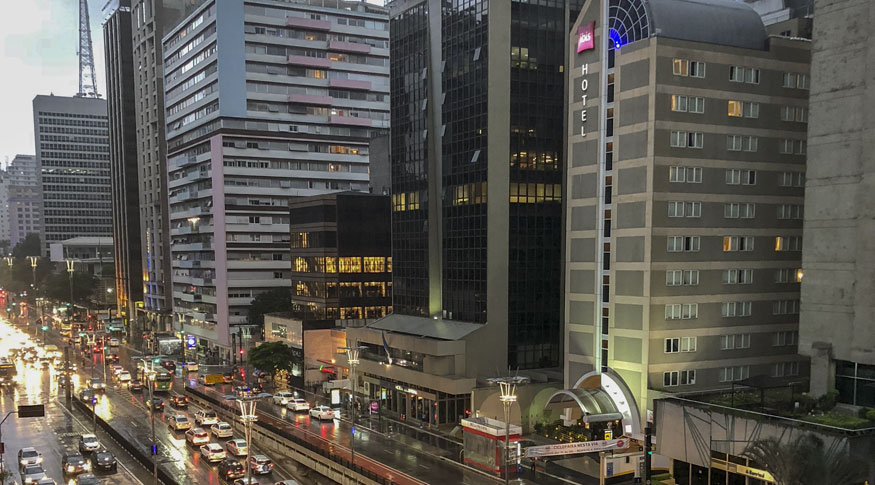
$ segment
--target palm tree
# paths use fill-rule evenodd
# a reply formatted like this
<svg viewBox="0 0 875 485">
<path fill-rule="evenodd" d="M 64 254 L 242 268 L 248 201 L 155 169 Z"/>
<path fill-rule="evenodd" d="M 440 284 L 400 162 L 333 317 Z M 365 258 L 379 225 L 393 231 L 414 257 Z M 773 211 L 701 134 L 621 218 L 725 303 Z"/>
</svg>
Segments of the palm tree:
<svg viewBox="0 0 875 485">
<path fill-rule="evenodd" d="M 867 476 L 867 470 L 863 463 L 850 457 L 849 453 L 825 449 L 823 440 L 814 434 L 807 434 L 794 441 L 787 442 L 771 437 L 751 442 L 742 454 L 759 464 L 772 475 L 778 485 L 845 485 L 863 482 Z"/>
</svg>

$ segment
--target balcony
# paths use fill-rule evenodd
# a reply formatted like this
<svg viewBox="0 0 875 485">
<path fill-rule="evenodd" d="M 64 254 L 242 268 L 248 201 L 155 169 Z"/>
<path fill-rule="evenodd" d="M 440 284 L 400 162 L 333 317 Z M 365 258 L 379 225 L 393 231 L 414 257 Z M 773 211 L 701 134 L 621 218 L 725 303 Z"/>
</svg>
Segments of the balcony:
<svg viewBox="0 0 875 485">
<path fill-rule="evenodd" d="M 330 124 L 337 124 L 357 126 L 361 126 L 372 127 L 374 119 L 366 118 L 354 117 L 333 115 L 329 119 Z"/>
<path fill-rule="evenodd" d="M 331 61 L 326 58 L 320 58 L 305 56 L 289 55 L 287 61 L 290 64 L 303 66 L 308 67 L 331 68 Z"/>
<path fill-rule="evenodd" d="M 329 49 L 341 51 L 345 52 L 364 53 L 366 54 L 371 52 L 371 46 L 366 44 L 345 42 L 340 41 L 330 40 L 329 43 Z"/>
<path fill-rule="evenodd" d="M 370 90 L 372 86 L 370 81 L 351 80 L 345 79 L 329 79 L 329 87 L 333 87 L 350 89 L 363 90 Z"/>
<path fill-rule="evenodd" d="M 333 98 L 329 96 L 314 96 L 297 94 L 293 94 L 288 96 L 288 101 L 294 103 L 298 103 L 312 105 L 326 105 L 330 106 L 333 102 Z"/>
<path fill-rule="evenodd" d="M 318 30 L 327 31 L 331 29 L 331 22 L 322 20 L 304 18 L 294 17 L 286 17 L 286 25 L 289 26 Z"/>
</svg>

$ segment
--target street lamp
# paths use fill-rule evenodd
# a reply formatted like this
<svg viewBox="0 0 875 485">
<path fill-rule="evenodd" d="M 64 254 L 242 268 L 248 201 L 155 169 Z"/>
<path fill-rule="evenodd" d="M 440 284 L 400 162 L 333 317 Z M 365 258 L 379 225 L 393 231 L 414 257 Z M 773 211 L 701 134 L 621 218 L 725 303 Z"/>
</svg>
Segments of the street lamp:
<svg viewBox="0 0 875 485">
<path fill-rule="evenodd" d="M 505 485 L 509 483 L 509 462 L 508 457 L 509 451 L 510 411 L 513 405 L 517 400 L 516 389 L 519 384 L 524 384 L 530 381 L 528 377 L 518 376 L 511 376 L 491 378 L 487 379 L 488 382 L 499 385 L 500 391 L 500 396 L 499 398 L 503 405 L 504 409 L 505 433 L 503 460 L 505 471 Z"/>
<path fill-rule="evenodd" d="M 70 286 L 70 295 L 71 313 L 72 317 L 73 293 L 73 275 L 75 263 L 74 259 L 67 259 L 66 264 L 68 275 L 69 282 Z"/>
<path fill-rule="evenodd" d="M 258 420 L 256 413 L 257 401 L 271 397 L 271 394 L 265 393 L 260 393 L 256 395 L 241 395 L 239 396 L 229 395 L 224 398 L 237 401 L 241 414 L 240 418 L 244 424 L 247 453 L 245 458 L 246 474 L 246 485 L 252 484 L 251 475 L 251 465 L 250 461 L 251 451 L 252 423 Z"/>
<path fill-rule="evenodd" d="M 153 468 L 153 485 L 158 485 L 157 460 L 157 444 L 155 430 L 155 423 L 154 418 L 155 412 L 153 400 L 154 398 L 153 390 L 154 386 L 154 378 L 157 373 L 154 369 L 154 364 L 152 356 L 148 356 L 148 365 L 144 357 L 143 375 L 149 390 L 149 402 L 151 433 L 151 452 Z"/>
<path fill-rule="evenodd" d="M 350 366 L 350 378 L 352 385 L 352 408 L 351 412 L 352 420 L 351 428 L 352 432 L 351 445 L 351 462 L 354 467 L 355 433 L 356 405 L 356 387 L 357 379 L 355 375 L 356 368 L 359 363 L 359 356 L 361 351 L 368 348 L 364 346 L 354 345 L 353 346 L 339 347 L 338 350 L 346 352 L 349 366 Z"/>
</svg>

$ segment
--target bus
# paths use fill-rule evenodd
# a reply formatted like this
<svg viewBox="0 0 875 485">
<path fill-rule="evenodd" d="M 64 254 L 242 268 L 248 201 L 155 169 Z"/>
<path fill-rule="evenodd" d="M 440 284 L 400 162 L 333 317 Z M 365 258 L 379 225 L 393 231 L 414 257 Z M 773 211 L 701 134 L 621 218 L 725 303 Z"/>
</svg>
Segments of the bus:
<svg viewBox="0 0 875 485">
<path fill-rule="evenodd" d="M 72 331 L 73 325 L 70 320 L 62 320 L 59 325 L 60 334 L 65 337 L 70 338 L 72 337 Z"/>
<path fill-rule="evenodd" d="M 3 360 L 5 361 L 0 362 L 0 385 L 10 385 L 14 384 L 14 379 L 17 373 L 17 370 L 14 364 L 7 360 Z"/>
<path fill-rule="evenodd" d="M 157 371 L 153 381 L 153 390 L 157 392 L 168 392 L 171 390 L 173 378 L 170 373 L 162 369 Z"/>
</svg>

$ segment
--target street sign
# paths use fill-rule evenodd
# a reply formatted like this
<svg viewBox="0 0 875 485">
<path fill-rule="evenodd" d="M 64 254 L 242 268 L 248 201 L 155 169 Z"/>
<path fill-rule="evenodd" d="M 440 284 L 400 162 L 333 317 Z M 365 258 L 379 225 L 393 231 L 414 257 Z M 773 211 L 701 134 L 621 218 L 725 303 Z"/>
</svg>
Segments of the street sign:
<svg viewBox="0 0 875 485">
<path fill-rule="evenodd" d="M 19 418 L 36 417 L 44 417 L 45 415 L 44 405 L 41 404 L 37 405 L 18 405 L 18 414 Z"/>
<path fill-rule="evenodd" d="M 612 430 L 605 430 L 604 433 L 604 439 L 607 440 L 611 440 L 613 436 Z"/>
</svg>

